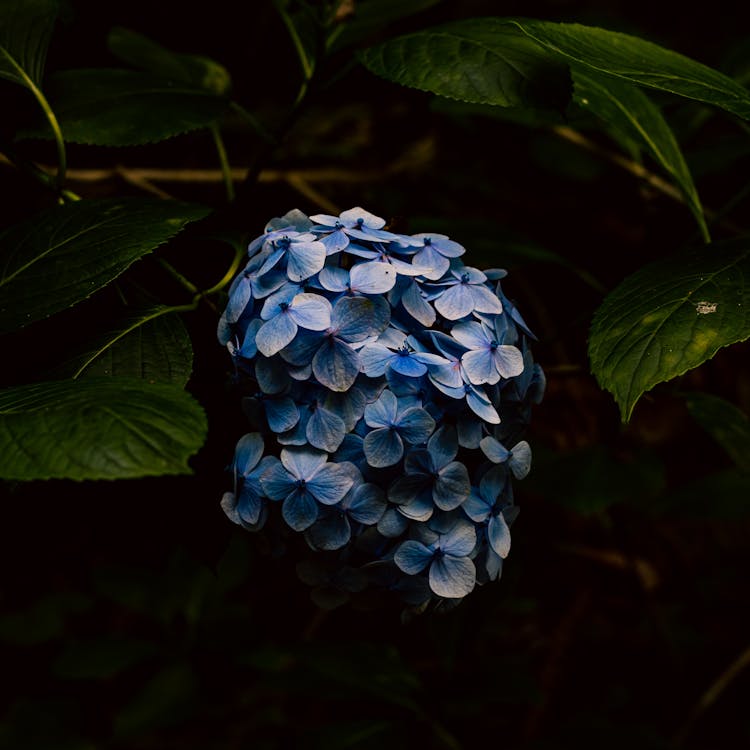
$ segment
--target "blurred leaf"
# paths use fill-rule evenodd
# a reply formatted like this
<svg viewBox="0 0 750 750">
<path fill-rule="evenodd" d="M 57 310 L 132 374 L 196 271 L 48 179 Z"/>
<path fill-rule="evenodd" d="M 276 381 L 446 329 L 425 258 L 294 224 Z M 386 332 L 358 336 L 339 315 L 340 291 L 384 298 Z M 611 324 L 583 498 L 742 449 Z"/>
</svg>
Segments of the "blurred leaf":
<svg viewBox="0 0 750 750">
<path fill-rule="evenodd" d="M 25 610 L 0 615 L 0 641 L 21 645 L 32 645 L 45 642 L 62 635 L 66 618 L 70 615 L 85 611 L 90 605 L 90 601 L 81 595 L 72 593 L 50 594 L 36 601 Z"/>
<path fill-rule="evenodd" d="M 69 70 L 58 73 L 49 79 L 48 98 L 58 120 L 66 141 L 90 145 L 111 146 L 129 146 L 161 141 L 186 132 L 207 127 L 219 119 L 227 109 L 229 100 L 212 92 L 148 73 L 130 70 L 101 68 Z M 44 123 L 19 133 L 20 138 L 50 138 L 52 133 Z"/>
<path fill-rule="evenodd" d="M 699 148 L 694 148 L 685 153 L 691 172 L 699 178 L 705 175 L 712 175 L 724 173 L 739 166 L 739 161 L 750 156 L 750 140 L 745 134 L 734 136 L 730 134 L 722 134 L 721 140 Z"/>
<path fill-rule="evenodd" d="M 591 111 L 605 122 L 620 131 L 627 137 L 639 143 L 671 177 L 682 191 L 688 205 L 706 238 L 708 233 L 700 200 L 691 175 L 678 144 L 672 131 L 659 110 L 642 91 L 626 82 L 590 74 L 573 66 L 574 98 L 580 106 Z"/>
<path fill-rule="evenodd" d="M 231 88 L 230 74 L 223 66 L 209 58 L 197 55 L 176 53 L 168 50 L 149 38 L 131 30 L 116 26 L 110 33 L 107 40 L 110 51 L 122 61 L 160 77 L 206 90 L 220 96 L 228 95 Z"/>
<path fill-rule="evenodd" d="M 659 496 L 665 485 L 664 465 L 653 455 L 645 452 L 620 461 L 602 446 L 593 446 L 570 453 L 555 453 L 536 447 L 534 457 L 534 470 L 524 481 L 524 489 L 542 495 L 550 502 L 560 504 L 582 515 L 591 515 L 618 504 L 640 501 Z"/>
<path fill-rule="evenodd" d="M 0 334 L 22 327 L 81 301 L 114 279 L 139 258 L 147 254 L 179 232 L 189 222 L 198 220 L 210 212 L 206 207 L 174 201 L 120 198 L 79 201 L 46 211 L 23 223 L 9 228 L 0 237 Z"/>
<path fill-rule="evenodd" d="M 205 414 L 200 406 L 188 393 L 173 385 L 151 384 L 131 378 L 88 378 L 78 381 L 54 381 L 17 387 L 0 391 L 0 478 L 21 480 L 64 478 L 77 480 L 92 479 L 115 479 L 191 473 L 187 461 L 203 444 L 207 429 Z"/>
<path fill-rule="evenodd" d="M 176 723 L 187 717 L 190 706 L 194 699 L 197 691 L 197 678 L 188 664 L 175 664 L 159 672 L 145 685 L 140 693 L 120 711 L 115 720 L 114 733 L 119 737 L 136 734 L 143 731 Z"/>
<path fill-rule="evenodd" d="M 398 741 L 403 733 L 403 727 L 399 726 L 397 722 L 387 719 L 361 720 L 343 720 L 339 719 L 326 726 L 317 728 L 314 746 L 326 750 L 344 750 L 348 748 L 355 748 L 363 750 L 373 748 L 380 750 L 385 746 L 392 748 L 394 740 Z"/>
<path fill-rule="evenodd" d="M 366 67 L 374 73 L 394 82 L 462 101 L 502 106 L 521 107 L 532 106 L 562 110 L 570 100 L 571 82 L 567 67 L 502 19 L 484 18 L 460 21 L 393 39 L 364 51 L 361 58 Z"/>
<path fill-rule="evenodd" d="M 750 276 L 750 237 L 710 244 L 704 249 L 670 257 L 645 266 L 624 280 L 604 301 L 595 314 L 590 331 L 589 350 L 592 370 L 600 385 L 614 394 L 624 422 L 628 420 L 639 397 L 655 385 L 679 375 L 709 359 L 722 347 L 750 338 L 750 288 L 746 281 Z"/>
<path fill-rule="evenodd" d="M 141 662 L 158 652 L 157 646 L 151 642 L 123 637 L 105 636 L 105 637 L 84 641 L 69 641 L 54 663 L 53 672 L 59 677 L 78 680 L 89 680 L 108 679 Z"/>
<path fill-rule="evenodd" d="M 430 104 L 430 110 L 456 118 L 471 116 L 480 116 L 533 128 L 547 128 L 567 123 L 564 114 L 551 110 L 543 109 L 533 109 L 521 107 L 500 107 L 488 104 L 477 104 L 442 98 L 436 98 Z"/>
<path fill-rule="evenodd" d="M 738 408 L 722 398 L 708 394 L 695 392 L 687 394 L 686 402 L 689 412 L 693 417 L 727 453 L 738 467 L 744 471 L 750 472 L 750 422 L 745 414 Z"/>
<path fill-rule="evenodd" d="M 529 19 L 506 19 L 549 51 L 588 69 L 592 73 L 617 77 L 638 85 L 650 87 L 714 105 L 744 118 L 750 118 L 750 93 L 743 86 L 718 71 L 658 45 L 635 36 L 577 24 L 556 23 Z"/>
<path fill-rule="evenodd" d="M 168 307 L 156 307 L 131 317 L 129 321 L 105 336 L 88 352 L 67 365 L 65 369 L 75 377 L 97 377 L 101 376 L 141 378 L 149 382 L 173 383 L 184 387 L 191 376 L 193 363 L 193 352 L 190 337 L 179 316 L 170 312 Z"/>
<path fill-rule="evenodd" d="M 652 510 L 658 513 L 666 513 L 698 517 L 730 520 L 734 519 L 747 518 L 750 514 L 750 474 L 733 468 L 716 472 L 691 480 L 688 484 L 677 488 L 658 500 Z"/>
<path fill-rule="evenodd" d="M 49 42 L 58 12 L 58 0 L 0 0 L 0 78 L 4 78 L 30 89 L 41 84 Z"/>
</svg>

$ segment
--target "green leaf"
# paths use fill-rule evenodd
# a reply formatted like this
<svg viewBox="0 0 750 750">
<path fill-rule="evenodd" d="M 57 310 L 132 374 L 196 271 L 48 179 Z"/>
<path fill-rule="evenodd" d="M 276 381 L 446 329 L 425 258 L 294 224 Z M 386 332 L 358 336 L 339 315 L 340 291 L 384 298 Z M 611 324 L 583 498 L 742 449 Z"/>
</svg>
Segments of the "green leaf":
<svg viewBox="0 0 750 750">
<path fill-rule="evenodd" d="M 647 265 L 624 280 L 604 301 L 595 314 L 590 333 L 589 350 L 592 371 L 602 387 L 612 392 L 620 408 L 623 421 L 628 420 L 639 397 L 655 385 L 679 375 L 711 358 L 721 347 L 747 339 L 750 331 L 750 238 L 744 238 L 713 244 L 700 251 L 692 251 Z"/>
<path fill-rule="evenodd" d="M 66 141 L 91 145 L 112 146 L 127 146 L 157 142 L 189 131 L 207 127 L 220 118 L 228 107 L 229 100 L 206 90 L 197 88 L 144 72 L 116 69 L 79 69 L 60 72 L 49 79 L 48 96 L 52 108 L 56 114 Z M 19 137 L 51 137 L 49 127 L 41 125 L 20 133 Z"/>
<path fill-rule="evenodd" d="M 485 18 L 461 21 L 393 39 L 365 51 L 361 58 L 366 67 L 374 73 L 394 82 L 461 101 L 502 106 L 535 106 L 562 110 L 570 100 L 571 84 L 567 66 L 557 61 L 542 48 L 501 19 Z"/>
<path fill-rule="evenodd" d="M 0 77 L 12 81 L 32 90 L 41 83 L 48 47 L 58 10 L 58 0 L 0 0 Z"/>
<path fill-rule="evenodd" d="M 89 352 L 77 358 L 65 369 L 75 377 L 108 376 L 141 378 L 149 382 L 173 383 L 184 387 L 192 374 L 193 352 L 189 335 L 180 318 L 175 314 L 169 314 L 171 308 L 160 306 L 136 315 L 116 329 L 103 336 Z"/>
<path fill-rule="evenodd" d="M 548 50 L 593 72 L 621 78 L 635 84 L 657 89 L 716 106 L 744 118 L 750 118 L 750 92 L 738 83 L 722 73 L 682 55 L 645 40 L 626 34 L 589 26 L 515 18 L 505 19 Z"/>
<path fill-rule="evenodd" d="M 10 228 L 0 235 L 0 333 L 6 333 L 76 304 L 113 280 L 135 261 L 153 250 L 181 230 L 187 223 L 202 218 L 210 211 L 206 207 L 174 201 L 146 199 L 104 199 L 82 201 L 51 209 L 21 224 Z"/>
<path fill-rule="evenodd" d="M 121 60 L 135 67 L 161 77 L 197 88 L 206 90 L 220 96 L 228 95 L 231 89 L 231 78 L 227 70 L 220 64 L 209 58 L 197 55 L 176 53 L 168 50 L 147 37 L 128 29 L 117 27 L 110 32 L 107 40 L 110 51 Z"/>
<path fill-rule="evenodd" d="M 658 514 L 670 513 L 704 518 L 735 519 L 743 519 L 750 516 L 750 474 L 734 467 L 693 479 L 689 483 L 677 488 L 653 505 L 652 511 Z"/>
<path fill-rule="evenodd" d="M 87 378 L 82 380 L 53 381 L 0 390 L 0 478 L 22 480 L 62 478 L 78 480 L 95 479 L 115 479 L 191 473 L 186 460 L 202 446 L 207 430 L 205 414 L 196 401 L 182 389 L 171 385 L 153 384 L 131 378 Z"/>
<path fill-rule="evenodd" d="M 695 392 L 687 394 L 686 402 L 689 411 L 692 416 L 726 452 L 738 467 L 743 471 L 750 472 L 750 422 L 744 412 L 729 402 L 719 397 L 708 394 Z"/>
<path fill-rule="evenodd" d="M 704 237 L 708 239 L 708 230 L 703 215 L 701 203 L 691 175 L 678 144 L 671 129 L 658 109 L 641 90 L 627 82 L 589 74 L 575 65 L 572 70 L 574 83 L 574 98 L 580 106 L 592 112 L 609 125 L 636 142 L 648 152 L 653 158 L 672 178 L 682 191 L 688 206 L 698 222 Z"/>
</svg>

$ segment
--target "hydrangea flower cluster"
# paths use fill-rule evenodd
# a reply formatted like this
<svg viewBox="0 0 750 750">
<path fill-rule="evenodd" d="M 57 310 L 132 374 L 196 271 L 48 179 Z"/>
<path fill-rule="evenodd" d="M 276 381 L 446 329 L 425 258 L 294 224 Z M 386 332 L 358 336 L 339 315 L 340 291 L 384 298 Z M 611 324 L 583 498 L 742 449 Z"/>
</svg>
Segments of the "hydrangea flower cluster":
<svg viewBox="0 0 750 750">
<path fill-rule="evenodd" d="M 229 519 L 250 531 L 259 530 L 274 516 L 292 531 L 302 533 L 310 548 L 329 553 L 328 567 L 312 576 L 318 586 L 358 592 L 369 584 L 393 590 L 414 607 L 465 597 L 477 585 L 497 578 L 510 547 L 509 525 L 515 516 L 511 478 L 522 479 L 531 467 L 530 445 L 520 438 L 529 419 L 530 406 L 542 398 L 545 379 L 528 346 L 533 334 L 501 288 L 504 269 L 482 271 L 463 264 L 464 247 L 440 233 L 405 235 L 386 231 L 384 220 L 358 207 L 334 216 L 321 214 L 308 217 L 296 209 L 270 222 L 262 235 L 249 244 L 247 265 L 230 286 L 229 300 L 218 327 L 218 338 L 228 349 L 241 380 L 250 388 L 242 404 L 255 429 L 238 440 L 233 464 L 234 490 L 223 495 L 222 506 Z"/>
</svg>

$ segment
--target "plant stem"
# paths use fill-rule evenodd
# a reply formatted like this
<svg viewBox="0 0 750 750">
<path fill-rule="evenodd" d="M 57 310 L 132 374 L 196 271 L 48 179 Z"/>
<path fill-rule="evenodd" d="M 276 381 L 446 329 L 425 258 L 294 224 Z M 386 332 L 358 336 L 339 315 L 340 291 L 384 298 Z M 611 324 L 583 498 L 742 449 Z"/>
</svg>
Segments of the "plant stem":
<svg viewBox="0 0 750 750">
<path fill-rule="evenodd" d="M 191 282 L 167 261 L 161 258 L 157 257 L 156 260 L 169 275 L 174 279 L 187 291 L 192 294 L 199 294 L 199 290 L 197 286 Z"/>
<path fill-rule="evenodd" d="M 271 144 L 276 144 L 276 137 L 265 128 L 265 127 L 255 116 L 236 101 L 231 101 L 229 107 L 250 125 L 262 139 Z"/>
<path fill-rule="evenodd" d="M 233 201 L 235 196 L 234 191 L 233 180 L 230 166 L 224 142 L 218 124 L 214 123 L 210 128 L 211 132 L 216 148 L 221 168 L 227 199 L 229 202 Z"/>
</svg>

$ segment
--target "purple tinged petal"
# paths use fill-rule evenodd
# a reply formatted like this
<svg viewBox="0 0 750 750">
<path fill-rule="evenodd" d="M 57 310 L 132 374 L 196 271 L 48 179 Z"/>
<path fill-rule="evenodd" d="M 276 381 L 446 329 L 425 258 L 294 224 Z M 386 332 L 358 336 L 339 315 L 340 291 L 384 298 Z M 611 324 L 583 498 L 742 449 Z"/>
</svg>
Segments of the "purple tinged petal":
<svg viewBox="0 0 750 750">
<path fill-rule="evenodd" d="M 325 298 L 317 294 L 303 293 L 296 295 L 291 302 L 287 313 L 300 326 L 308 330 L 321 331 L 330 327 L 332 310 L 330 302 Z"/>
<path fill-rule="evenodd" d="M 304 281 L 320 271 L 324 267 L 326 256 L 326 246 L 321 242 L 315 241 L 313 242 L 294 242 L 290 244 L 287 253 L 287 275 L 290 280 L 297 282 Z"/>
<path fill-rule="evenodd" d="M 518 348 L 514 346 L 502 345 L 496 348 L 492 354 L 494 365 L 499 375 L 507 379 L 520 375 L 524 368 L 523 356 Z"/>
<path fill-rule="evenodd" d="M 365 436 L 363 445 L 365 456 L 369 465 L 375 468 L 382 468 L 394 465 L 399 462 L 403 454 L 403 443 L 401 438 L 395 430 L 390 428 L 379 428 L 370 432 Z"/>
<path fill-rule="evenodd" d="M 435 300 L 435 307 L 442 316 L 449 320 L 457 320 L 470 314 L 474 309 L 475 305 L 474 298 L 467 284 L 460 283 L 450 287 Z"/>
<path fill-rule="evenodd" d="M 461 363 L 468 379 L 471 383 L 476 385 L 485 384 L 494 384 L 499 381 L 500 375 L 497 371 L 492 353 L 489 349 L 475 349 L 464 354 L 461 359 Z"/>
<path fill-rule="evenodd" d="M 509 528 L 502 514 L 496 514 L 490 519 L 487 530 L 489 544 L 495 552 L 502 558 L 506 558 L 509 554 L 511 543 L 511 537 Z"/>
<path fill-rule="evenodd" d="M 390 264 L 377 261 L 360 263 L 351 268 L 350 273 L 351 288 L 365 294 L 381 294 L 390 291 L 396 284 L 397 274 Z"/>
<path fill-rule="evenodd" d="M 291 342 L 294 338 L 297 332 L 298 328 L 297 324 L 292 320 L 288 312 L 284 312 L 266 321 L 260 328 L 256 336 L 256 343 L 259 351 L 265 356 L 270 357 L 277 353 Z"/>
<path fill-rule="evenodd" d="M 434 558 L 434 551 L 417 541 L 413 540 L 407 540 L 402 543 L 396 551 L 394 558 L 395 564 L 405 573 L 412 575 L 416 575 L 426 568 Z"/>
<path fill-rule="evenodd" d="M 476 580 L 476 570 L 473 562 L 465 557 L 454 557 L 448 555 L 434 560 L 430 567 L 429 576 L 429 584 L 432 591 L 439 596 L 446 598 L 461 598 L 467 595 L 473 590 Z"/>
<path fill-rule="evenodd" d="M 318 406 L 312 414 L 306 426 L 306 434 L 308 442 L 315 447 L 330 453 L 338 449 L 346 433 L 345 424 L 339 416 L 322 407 Z"/>
<path fill-rule="evenodd" d="M 333 505 L 341 501 L 354 483 L 351 473 L 346 465 L 341 464 L 325 463 L 312 479 L 308 480 L 306 486 L 310 493 L 321 503 L 325 505 Z"/>
<path fill-rule="evenodd" d="M 285 499 L 282 506 L 282 515 L 284 519 L 291 528 L 296 531 L 303 531 L 311 526 L 316 520 L 318 516 L 318 506 L 313 496 L 305 490 L 294 489 Z"/>
</svg>

